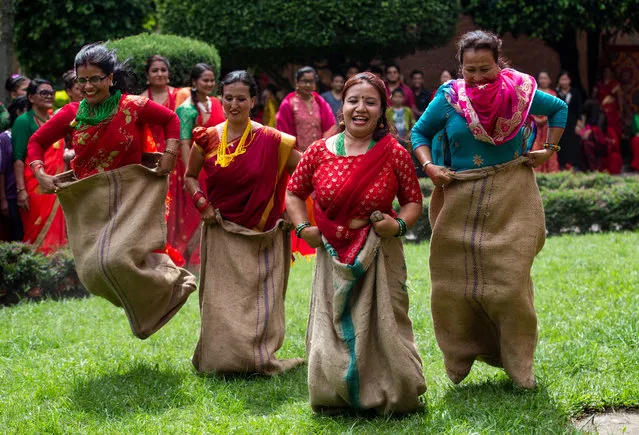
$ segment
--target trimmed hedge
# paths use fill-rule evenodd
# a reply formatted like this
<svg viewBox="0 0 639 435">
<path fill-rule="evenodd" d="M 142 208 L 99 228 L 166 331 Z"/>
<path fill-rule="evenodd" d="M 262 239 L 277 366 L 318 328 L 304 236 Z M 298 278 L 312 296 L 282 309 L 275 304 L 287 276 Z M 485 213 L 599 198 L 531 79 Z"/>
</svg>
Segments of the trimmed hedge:
<svg viewBox="0 0 639 435">
<path fill-rule="evenodd" d="M 603 231 L 639 230 L 639 176 L 613 176 L 606 173 L 574 173 L 568 171 L 550 174 L 536 174 L 544 207 L 546 219 L 546 228 L 549 235 Z M 428 218 L 429 200 L 433 190 L 433 183 L 428 179 L 420 179 L 420 186 L 424 197 L 423 212 L 417 223 L 408 233 L 407 240 L 417 242 L 430 239 L 432 231 Z"/>
<path fill-rule="evenodd" d="M 181 36 L 143 33 L 138 35 L 128 37 L 108 42 L 108 47 L 116 49 L 119 61 L 131 58 L 130 64 L 138 80 L 138 92 L 146 88 L 146 76 L 145 71 L 146 61 L 150 56 L 158 54 L 167 58 L 170 63 L 170 77 L 171 85 L 177 87 L 190 86 L 190 73 L 195 64 L 203 62 L 210 65 L 218 75 L 221 68 L 221 59 L 215 46 L 204 42 Z"/>
<path fill-rule="evenodd" d="M 17 242 L 0 243 L 0 304 L 12 304 L 26 298 L 31 299 L 39 299 L 45 297 L 57 299 L 64 297 L 84 297 L 90 295 L 80 282 L 76 270 L 73 258 L 69 249 L 62 249 L 50 255 L 44 255 L 35 251 L 32 245 Z"/>
</svg>

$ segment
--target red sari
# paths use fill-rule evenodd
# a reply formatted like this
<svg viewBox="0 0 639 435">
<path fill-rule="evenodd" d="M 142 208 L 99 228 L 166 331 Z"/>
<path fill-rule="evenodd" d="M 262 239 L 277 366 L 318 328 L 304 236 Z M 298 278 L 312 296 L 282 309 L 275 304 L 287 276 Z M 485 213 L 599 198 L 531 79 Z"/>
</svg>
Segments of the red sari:
<svg viewBox="0 0 639 435">
<path fill-rule="evenodd" d="M 377 210 L 395 216 L 392 206 L 393 199 L 397 197 L 401 206 L 412 202 L 421 203 L 422 196 L 419 184 L 410 154 L 391 135 L 387 135 L 365 154 L 354 156 L 338 156 L 328 149 L 325 138 L 314 142 L 303 155 L 288 185 L 288 190 L 300 198 L 305 199 L 315 191 L 314 212 L 319 230 L 337 252 L 341 262 L 348 264 L 352 264 L 365 242 L 370 228 L 370 224 L 358 229 L 350 229 L 349 225 L 352 219 L 368 220 L 372 212 Z"/>
<path fill-rule="evenodd" d="M 204 157 L 204 166 L 206 191 L 208 199 L 215 208 L 219 210 L 224 219 L 257 231 L 267 231 L 273 228 L 282 215 L 285 207 L 284 199 L 286 187 L 289 177 L 286 165 L 291 152 L 295 146 L 295 138 L 270 127 L 263 126 L 251 132 L 248 139 L 246 152 L 233 160 L 230 165 L 224 168 L 216 164 L 218 147 L 221 139 L 216 128 L 195 128 L 193 138 L 194 146 Z M 229 144 L 228 152 L 232 152 L 239 143 L 239 138 Z"/>
<path fill-rule="evenodd" d="M 169 190 L 173 193 L 171 207 L 172 211 L 169 215 L 168 228 L 168 242 L 183 255 L 189 264 L 196 265 L 200 264 L 199 243 L 199 237 L 197 231 L 201 223 L 200 214 L 194 206 L 191 198 L 184 188 L 184 175 L 188 162 L 183 162 L 179 158 L 175 170 L 177 174 L 175 187 Z M 209 97 L 211 104 L 211 112 L 206 122 L 203 122 L 203 115 L 198 111 L 197 117 L 188 116 L 181 119 L 182 129 L 189 128 L 191 134 L 185 137 L 183 132 L 180 139 L 192 138 L 192 131 L 198 127 L 207 128 L 213 127 L 225 121 L 222 105 L 217 98 Z M 190 98 L 182 103 L 195 110 Z M 200 175 L 200 184 L 204 185 L 204 175 Z"/>
<path fill-rule="evenodd" d="M 597 98 L 601 105 L 606 117 L 608 127 L 614 130 L 618 138 L 621 138 L 623 133 L 623 123 L 621 116 L 620 109 L 617 96 L 620 91 L 620 83 L 615 80 L 609 80 L 608 83 L 601 81 L 596 85 L 597 89 Z M 605 105 L 604 102 L 605 99 L 609 100 Z"/>
<path fill-rule="evenodd" d="M 51 175 L 62 172 L 64 168 L 62 157 L 65 136 L 70 133 L 72 137 L 72 144 L 76 156 L 71 162 L 71 167 L 78 179 L 133 164 L 140 164 L 142 160 L 142 152 L 149 150 L 147 140 L 150 136 L 148 125 L 159 124 L 164 126 L 164 136 L 177 139 L 179 135 L 179 121 L 175 113 L 140 96 L 123 95 L 120 100 L 119 108 L 113 116 L 96 125 L 75 126 L 75 117 L 80 103 L 69 103 L 61 109 L 29 139 L 27 161 L 45 160 L 45 172 Z M 46 162 L 54 159 L 50 155 L 55 152 L 59 154 L 59 166 L 50 169 Z M 43 195 L 56 203 L 58 198 L 54 195 Z"/>
<path fill-rule="evenodd" d="M 33 172 L 29 169 L 24 170 L 25 187 L 29 197 L 29 211 L 20 210 L 24 231 L 24 241 L 33 245 L 38 250 L 45 253 L 51 252 L 67 244 L 65 221 L 63 212 L 56 195 L 46 194 L 41 193 L 40 186 Z M 64 172 L 65 167 L 63 157 L 65 147 L 63 139 L 54 143 L 46 152 L 43 159 L 46 174 L 55 175 Z"/>
<path fill-rule="evenodd" d="M 548 131 L 547 116 L 533 116 L 537 129 L 537 133 L 531 151 L 544 150 L 543 146 L 547 141 Z M 546 173 L 557 172 L 561 170 L 559 163 L 557 153 L 553 153 L 551 157 L 545 163 L 533 169 L 535 172 Z M 545 89 L 538 89 L 553 96 L 557 96 L 556 92 L 551 89 L 543 90 Z"/>
</svg>

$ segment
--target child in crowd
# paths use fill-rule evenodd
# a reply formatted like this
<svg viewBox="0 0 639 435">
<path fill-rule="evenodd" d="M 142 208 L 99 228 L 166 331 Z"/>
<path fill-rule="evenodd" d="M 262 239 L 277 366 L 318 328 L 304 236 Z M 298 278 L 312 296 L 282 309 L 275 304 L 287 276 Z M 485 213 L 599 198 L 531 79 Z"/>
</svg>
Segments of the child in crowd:
<svg viewBox="0 0 639 435">
<path fill-rule="evenodd" d="M 410 131 L 414 125 L 415 121 L 412 110 L 405 105 L 405 96 L 403 91 L 401 88 L 397 88 L 392 92 L 391 99 L 392 107 L 388 108 L 386 112 L 387 118 L 394 125 L 397 132 L 397 137 L 400 143 L 407 145 L 410 140 Z"/>
</svg>

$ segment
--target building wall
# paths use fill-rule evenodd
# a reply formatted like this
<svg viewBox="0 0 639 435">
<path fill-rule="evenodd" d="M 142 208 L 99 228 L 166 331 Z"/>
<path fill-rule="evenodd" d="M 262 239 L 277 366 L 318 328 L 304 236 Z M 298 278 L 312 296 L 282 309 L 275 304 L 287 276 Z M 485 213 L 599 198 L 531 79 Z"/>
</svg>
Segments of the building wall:
<svg viewBox="0 0 639 435">
<path fill-rule="evenodd" d="M 456 60 L 456 43 L 460 36 L 466 32 L 478 29 L 472 21 L 471 17 L 462 15 L 459 22 L 456 35 L 446 46 L 428 51 L 419 51 L 414 54 L 398 60 L 404 78 L 408 79 L 412 70 L 416 69 L 423 70 L 425 77 L 425 87 L 432 89 L 438 87 L 439 76 L 442 69 L 456 70 L 458 68 Z M 560 70 L 558 55 L 541 40 L 522 36 L 515 38 L 510 34 L 505 34 L 503 38 L 503 55 L 511 61 L 511 66 L 536 77 L 541 70 L 546 69 L 551 73 L 551 77 L 555 80 Z M 581 79 L 587 89 L 586 62 L 586 36 L 579 38 L 580 63 L 582 74 Z"/>
</svg>

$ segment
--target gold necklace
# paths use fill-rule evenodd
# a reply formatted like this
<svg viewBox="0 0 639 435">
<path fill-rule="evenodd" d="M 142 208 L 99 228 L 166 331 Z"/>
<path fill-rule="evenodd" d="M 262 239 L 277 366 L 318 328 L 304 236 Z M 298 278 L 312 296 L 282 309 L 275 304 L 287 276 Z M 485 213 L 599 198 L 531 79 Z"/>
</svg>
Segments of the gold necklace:
<svg viewBox="0 0 639 435">
<path fill-rule="evenodd" d="M 230 165 L 234 159 L 236 157 L 246 152 L 246 141 L 251 130 L 251 120 L 249 119 L 246 128 L 240 139 L 240 141 L 235 151 L 229 154 L 227 153 L 228 145 L 227 141 L 228 133 L 228 120 L 224 124 L 223 131 L 220 145 L 218 146 L 216 164 L 222 167 L 226 167 Z"/>
</svg>

